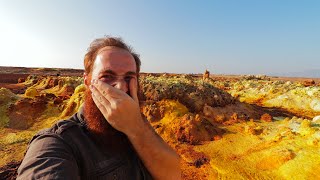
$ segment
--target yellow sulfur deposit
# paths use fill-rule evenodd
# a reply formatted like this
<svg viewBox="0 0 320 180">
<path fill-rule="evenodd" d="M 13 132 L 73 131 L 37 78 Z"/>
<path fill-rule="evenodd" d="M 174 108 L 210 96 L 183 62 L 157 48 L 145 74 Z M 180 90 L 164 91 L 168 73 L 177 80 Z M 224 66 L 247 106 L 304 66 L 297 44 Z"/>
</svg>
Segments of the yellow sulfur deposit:
<svg viewBox="0 0 320 180">
<path fill-rule="evenodd" d="M 77 111 L 82 104 L 84 99 L 84 92 L 86 88 L 85 89 L 85 85 L 81 84 L 75 90 L 75 91 L 66 104 L 63 111 L 60 116 L 62 118 L 67 118 L 67 117 L 72 115 L 77 112 Z"/>
<path fill-rule="evenodd" d="M 25 92 L 25 96 L 28 97 L 34 97 L 38 95 L 39 95 L 39 93 L 36 88 L 32 87 L 29 87 Z"/>
<path fill-rule="evenodd" d="M 7 114 L 7 111 L 8 107 L 18 99 L 20 98 L 9 90 L 5 88 L 0 88 L 0 128 L 7 126 L 9 122 L 9 118 Z"/>
</svg>

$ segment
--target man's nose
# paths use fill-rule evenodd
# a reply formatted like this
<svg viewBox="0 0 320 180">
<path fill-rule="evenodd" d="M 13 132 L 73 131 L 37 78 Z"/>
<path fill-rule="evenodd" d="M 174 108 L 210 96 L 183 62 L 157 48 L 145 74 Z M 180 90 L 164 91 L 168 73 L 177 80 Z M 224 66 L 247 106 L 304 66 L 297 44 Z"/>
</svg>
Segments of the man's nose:
<svg viewBox="0 0 320 180">
<path fill-rule="evenodd" d="M 123 79 L 119 79 L 117 80 L 113 83 L 113 87 L 114 87 L 126 93 L 127 93 L 129 89 L 128 90 L 128 85 L 126 81 Z"/>
</svg>

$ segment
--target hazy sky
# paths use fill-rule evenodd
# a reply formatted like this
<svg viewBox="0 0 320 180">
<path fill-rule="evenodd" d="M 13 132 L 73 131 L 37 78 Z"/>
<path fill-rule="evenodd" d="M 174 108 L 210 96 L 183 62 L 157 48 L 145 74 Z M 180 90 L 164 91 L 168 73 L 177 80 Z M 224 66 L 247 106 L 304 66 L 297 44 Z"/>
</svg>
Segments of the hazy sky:
<svg viewBox="0 0 320 180">
<path fill-rule="evenodd" d="M 189 1 L 185 0 L 169 1 L 137 1 L 121 0 L 117 1 L 61 0 L 20 0 L 0 0 L 0 66 L 49 67 L 83 68 L 83 57 L 89 44 L 93 39 L 108 35 L 120 36 L 134 48 L 141 55 L 143 72 L 199 73 L 207 69 L 213 73 L 226 74 L 267 74 L 304 71 L 311 69 L 320 69 L 320 0 L 227 0 Z"/>
</svg>

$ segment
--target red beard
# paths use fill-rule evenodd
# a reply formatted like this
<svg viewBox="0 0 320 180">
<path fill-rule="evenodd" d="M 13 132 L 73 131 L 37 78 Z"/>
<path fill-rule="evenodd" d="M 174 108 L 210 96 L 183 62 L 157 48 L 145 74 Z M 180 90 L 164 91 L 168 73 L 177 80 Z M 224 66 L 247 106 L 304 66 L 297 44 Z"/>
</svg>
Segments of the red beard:
<svg viewBox="0 0 320 180">
<path fill-rule="evenodd" d="M 94 102 L 92 98 L 91 92 L 88 88 L 85 93 L 85 98 L 83 112 L 85 119 L 87 127 L 90 133 L 90 136 L 97 145 L 104 151 L 121 153 L 122 152 L 126 152 L 129 148 L 131 145 L 126 135 L 123 133 L 113 128 L 108 122 L 98 108 Z"/>
</svg>

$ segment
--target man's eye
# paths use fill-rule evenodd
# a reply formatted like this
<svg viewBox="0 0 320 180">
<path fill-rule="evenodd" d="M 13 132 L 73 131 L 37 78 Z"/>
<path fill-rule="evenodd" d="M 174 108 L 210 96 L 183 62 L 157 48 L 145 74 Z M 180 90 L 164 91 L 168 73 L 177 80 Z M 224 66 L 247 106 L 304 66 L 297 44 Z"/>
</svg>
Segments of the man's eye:
<svg viewBox="0 0 320 180">
<path fill-rule="evenodd" d="M 124 79 L 128 84 L 133 77 L 129 76 L 126 76 Z"/>
<path fill-rule="evenodd" d="M 102 80 L 108 81 L 112 81 L 116 79 L 115 78 L 113 75 L 104 75 L 102 78 Z"/>
</svg>

